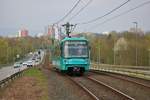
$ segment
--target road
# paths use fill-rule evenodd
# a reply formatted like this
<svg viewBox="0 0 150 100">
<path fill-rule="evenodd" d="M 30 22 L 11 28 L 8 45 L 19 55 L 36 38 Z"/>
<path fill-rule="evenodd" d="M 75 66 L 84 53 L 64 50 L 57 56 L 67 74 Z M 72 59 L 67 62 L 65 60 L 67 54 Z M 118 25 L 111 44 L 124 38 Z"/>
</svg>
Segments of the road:
<svg viewBox="0 0 150 100">
<path fill-rule="evenodd" d="M 16 68 L 12 67 L 14 66 L 13 65 L 6 67 L 2 67 L 0 70 L 0 81 L 7 78 L 8 77 L 14 74 L 27 68 L 27 66 L 23 66 Z M 44 55 L 44 51 L 42 51 L 41 54 L 41 59 L 38 64 L 42 62 Z M 33 55 L 32 55 L 26 59 L 22 60 L 25 61 L 31 60 Z"/>
<path fill-rule="evenodd" d="M 18 72 L 27 68 L 26 66 L 18 67 L 20 68 L 14 68 L 13 66 L 9 66 L 7 67 L 3 67 L 0 71 L 0 81 Z"/>
</svg>

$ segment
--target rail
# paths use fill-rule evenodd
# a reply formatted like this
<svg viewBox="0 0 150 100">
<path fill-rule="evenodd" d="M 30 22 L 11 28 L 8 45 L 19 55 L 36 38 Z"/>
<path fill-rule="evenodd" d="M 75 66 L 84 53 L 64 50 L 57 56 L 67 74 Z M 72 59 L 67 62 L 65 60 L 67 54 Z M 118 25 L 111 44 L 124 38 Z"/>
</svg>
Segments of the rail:
<svg viewBox="0 0 150 100">
<path fill-rule="evenodd" d="M 88 79 L 98 84 L 102 85 L 107 88 L 120 95 L 123 97 L 124 97 L 128 100 L 135 100 L 135 99 L 124 93 L 106 84 L 93 78 L 89 77 L 87 77 Z"/>
<path fill-rule="evenodd" d="M 84 86 L 80 83 L 75 81 L 74 79 L 69 76 L 66 77 L 69 79 L 83 90 L 92 98 L 94 99 L 92 100 L 101 100 L 89 90 Z"/>
</svg>

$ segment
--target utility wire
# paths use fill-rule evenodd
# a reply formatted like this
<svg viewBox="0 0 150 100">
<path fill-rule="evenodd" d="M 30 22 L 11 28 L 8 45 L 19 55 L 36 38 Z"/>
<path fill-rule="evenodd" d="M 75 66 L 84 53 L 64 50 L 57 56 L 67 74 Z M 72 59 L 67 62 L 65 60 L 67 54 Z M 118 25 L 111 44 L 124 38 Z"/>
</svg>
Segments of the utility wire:
<svg viewBox="0 0 150 100">
<path fill-rule="evenodd" d="M 90 28 L 92 29 L 96 29 L 94 28 L 100 27 L 98 26 L 106 23 L 107 23 L 107 22 L 115 19 L 129 13 L 130 12 L 144 6 L 150 4 L 150 1 L 146 1 L 148 2 L 145 2 L 137 6 L 126 11 L 115 16 L 111 17 L 111 18 L 104 21 L 103 22 L 96 25 L 92 27 Z"/>
<path fill-rule="evenodd" d="M 71 17 L 68 21 L 70 21 L 82 12 L 93 0 L 89 0 L 84 7 L 81 8 L 75 15 Z"/>
<path fill-rule="evenodd" d="M 78 5 L 81 1 L 82 0 L 78 0 L 77 2 L 73 7 L 63 18 L 56 22 L 57 24 L 64 20 L 68 15 L 72 13 L 72 12 Z"/>
<path fill-rule="evenodd" d="M 127 1 L 115 8 L 102 16 L 96 18 L 88 21 L 87 22 L 79 23 L 77 24 L 87 24 L 92 23 L 110 14 L 117 10 L 126 4 L 130 1 L 132 0 L 127 0 Z"/>
</svg>

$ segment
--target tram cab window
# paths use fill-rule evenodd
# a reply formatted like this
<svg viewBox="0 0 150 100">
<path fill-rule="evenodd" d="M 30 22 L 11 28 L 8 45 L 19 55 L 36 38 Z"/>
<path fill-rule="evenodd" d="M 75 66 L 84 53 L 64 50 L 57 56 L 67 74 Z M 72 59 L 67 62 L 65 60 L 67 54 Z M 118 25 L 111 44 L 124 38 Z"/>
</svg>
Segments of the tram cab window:
<svg viewBox="0 0 150 100">
<path fill-rule="evenodd" d="M 88 57 L 88 47 L 86 42 L 84 41 L 74 41 L 76 42 L 72 41 L 70 42 L 66 42 L 64 46 L 64 57 Z"/>
</svg>

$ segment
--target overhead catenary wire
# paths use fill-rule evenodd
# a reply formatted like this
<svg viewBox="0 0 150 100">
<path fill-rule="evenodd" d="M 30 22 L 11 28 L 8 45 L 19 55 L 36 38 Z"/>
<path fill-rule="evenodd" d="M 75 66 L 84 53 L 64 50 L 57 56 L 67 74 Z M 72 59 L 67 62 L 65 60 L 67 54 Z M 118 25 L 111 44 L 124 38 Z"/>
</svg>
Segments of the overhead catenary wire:
<svg viewBox="0 0 150 100">
<path fill-rule="evenodd" d="M 80 23 L 77 23 L 78 25 L 83 24 L 87 24 L 92 23 L 100 19 L 105 17 L 105 16 L 109 15 L 120 8 L 126 4 L 130 1 L 132 0 L 128 0 L 126 1 L 117 7 L 105 14 L 101 16 L 88 21 Z"/>
<path fill-rule="evenodd" d="M 110 21 L 122 16 L 129 13 L 130 12 L 144 6 L 150 4 L 150 1 L 148 1 L 143 3 L 139 5 L 137 5 L 137 6 L 130 9 L 119 14 L 108 19 L 102 22 L 91 27 L 90 29 L 94 29 L 98 27 L 100 26 L 98 25 L 102 25 Z"/>
<path fill-rule="evenodd" d="M 71 21 L 73 19 L 83 11 L 93 0 L 89 0 L 85 5 L 85 6 L 82 7 L 76 14 L 71 17 L 68 21 Z"/>
<path fill-rule="evenodd" d="M 67 16 L 68 18 L 68 14 L 69 16 L 72 12 L 78 5 L 81 1 L 82 0 L 78 0 L 77 2 L 67 14 L 62 18 L 58 21 L 55 23 L 57 24 L 64 20 Z"/>
</svg>

